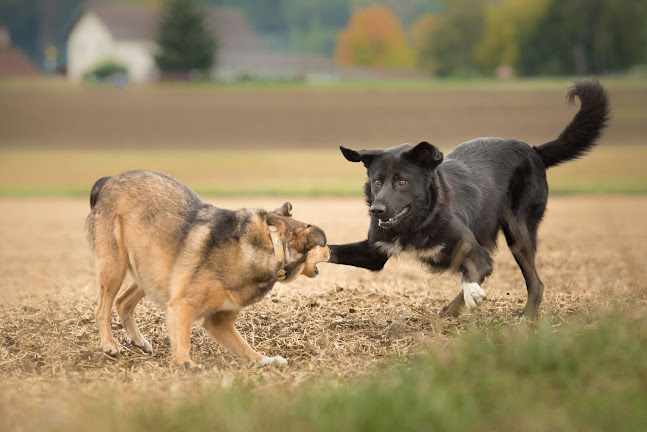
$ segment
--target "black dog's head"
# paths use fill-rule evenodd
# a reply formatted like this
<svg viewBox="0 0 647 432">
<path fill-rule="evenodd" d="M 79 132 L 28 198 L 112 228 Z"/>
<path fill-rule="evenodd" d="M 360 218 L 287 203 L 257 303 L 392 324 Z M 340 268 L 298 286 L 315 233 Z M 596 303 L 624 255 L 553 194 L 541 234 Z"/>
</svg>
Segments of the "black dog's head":
<svg viewBox="0 0 647 432">
<path fill-rule="evenodd" d="M 435 179 L 435 170 L 443 159 L 443 154 L 433 145 L 427 142 L 422 142 L 414 147 L 409 144 L 405 144 L 385 150 L 366 150 L 356 151 L 341 147 L 340 148 L 346 159 L 352 162 L 362 162 L 367 169 L 368 181 L 365 186 L 365 191 L 371 214 L 378 222 L 379 226 L 384 229 L 397 229 L 404 225 L 403 221 L 408 220 L 407 226 L 423 220 L 428 215 L 431 208 L 434 204 L 435 197 L 432 186 Z"/>
</svg>

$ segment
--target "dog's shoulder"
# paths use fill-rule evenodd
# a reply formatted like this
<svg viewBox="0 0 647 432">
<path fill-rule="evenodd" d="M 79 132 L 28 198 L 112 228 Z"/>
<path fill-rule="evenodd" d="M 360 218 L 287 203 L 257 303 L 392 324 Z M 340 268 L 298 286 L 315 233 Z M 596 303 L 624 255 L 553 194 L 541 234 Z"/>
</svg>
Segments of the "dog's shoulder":
<svg viewBox="0 0 647 432">
<path fill-rule="evenodd" d="M 195 209 L 187 220 L 187 225 L 186 229 L 190 230 L 201 229 L 208 229 L 208 235 L 205 241 L 205 249 L 211 249 L 225 246 L 230 243 L 244 241 L 253 243 L 260 235 L 265 234 L 267 230 L 266 213 L 264 210 L 251 210 L 247 209 L 231 210 L 219 208 L 209 205 Z"/>
</svg>

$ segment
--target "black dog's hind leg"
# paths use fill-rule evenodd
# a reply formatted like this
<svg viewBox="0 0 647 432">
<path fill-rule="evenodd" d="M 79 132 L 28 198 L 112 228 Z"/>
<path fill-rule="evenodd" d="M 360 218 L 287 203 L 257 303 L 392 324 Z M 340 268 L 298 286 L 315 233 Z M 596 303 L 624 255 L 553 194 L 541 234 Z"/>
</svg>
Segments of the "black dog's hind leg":
<svg viewBox="0 0 647 432">
<path fill-rule="evenodd" d="M 369 244 L 368 240 L 365 241 L 340 245 L 329 245 L 331 256 L 329 262 L 334 263 L 348 265 L 367 269 L 373 271 L 378 271 L 383 268 L 389 257 L 382 253 L 377 249 Z"/>
<path fill-rule="evenodd" d="M 511 212 L 506 215 L 502 228 L 508 245 L 517 263 L 521 270 L 526 283 L 528 294 L 528 299 L 523 311 L 523 315 L 531 317 L 535 316 L 543 298 L 544 284 L 540 279 L 535 266 L 536 242 L 536 238 L 538 223 L 537 217 L 531 218 L 529 226 L 525 223 L 520 221 Z M 543 208 L 539 217 L 543 214 Z"/>
<path fill-rule="evenodd" d="M 528 300 L 522 314 L 526 316 L 535 316 L 543 297 L 544 286 L 538 275 L 535 265 L 535 256 L 537 248 L 537 231 L 545 211 L 548 194 L 545 172 L 543 165 L 528 160 L 516 169 L 509 186 L 510 208 L 504 212 L 501 227 L 509 247 L 524 277 L 528 293 Z"/>
<path fill-rule="evenodd" d="M 486 277 L 490 275 L 492 271 L 492 261 L 487 251 L 480 245 L 473 240 L 464 239 L 455 247 L 452 260 L 452 268 L 458 268 L 462 274 L 461 284 L 462 288 L 461 292 L 456 296 L 454 300 L 440 310 L 439 314 L 443 317 L 453 316 L 457 316 L 462 308 L 467 305 L 469 310 L 473 310 L 477 306 L 482 303 L 486 296 L 485 291 L 480 287 Z"/>
</svg>

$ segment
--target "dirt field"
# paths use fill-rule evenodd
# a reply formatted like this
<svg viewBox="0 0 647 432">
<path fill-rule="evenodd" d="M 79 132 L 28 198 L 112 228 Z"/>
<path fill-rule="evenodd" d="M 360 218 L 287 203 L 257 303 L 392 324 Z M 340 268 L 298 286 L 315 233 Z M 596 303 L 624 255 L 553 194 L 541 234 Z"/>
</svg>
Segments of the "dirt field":
<svg viewBox="0 0 647 432">
<path fill-rule="evenodd" d="M 89 207 L 85 199 L 66 198 L 36 199 L 0 199 L 0 376 L 0 409 L 40 403 L 64 391 L 92 395 L 109 387 L 166 395 L 192 388 L 217 385 L 228 386 L 235 379 L 293 385 L 325 372 L 334 376 L 356 376 L 370 371 L 370 366 L 388 356 L 400 356 L 423 349 L 430 341 L 452 341 L 452 335 L 460 332 L 467 319 L 489 325 L 501 321 L 514 322 L 525 301 L 525 290 L 520 273 L 505 246 L 494 256 L 495 272 L 484 284 L 489 299 L 474 315 L 442 321 L 434 314 L 461 289 L 456 275 L 432 275 L 413 262 L 391 261 L 381 274 L 329 264 L 320 265 L 321 275 L 316 281 L 302 278 L 290 285 L 277 285 L 266 299 L 243 312 L 238 322 L 239 329 L 255 348 L 270 355 L 282 355 L 290 361 L 288 367 L 263 369 L 240 364 L 195 326 L 192 335 L 192 355 L 206 370 L 193 375 L 171 367 L 169 345 L 163 313 L 145 300 L 139 308 L 138 323 L 155 348 L 152 358 L 126 346 L 125 332 L 113 312 L 113 332 L 126 351 L 118 361 L 101 354 L 93 313 L 96 303 L 93 261 L 84 238 L 83 223 Z M 556 324 L 587 309 L 647 296 L 645 261 L 647 253 L 647 197 L 552 197 L 541 231 L 538 267 L 547 289 L 542 311 L 554 317 Z M 364 237 L 369 221 L 361 199 L 294 199 L 294 217 L 323 227 L 332 243 L 358 240 Z M 281 199 L 210 199 L 216 205 L 227 208 L 250 207 L 276 208 Z"/>
<path fill-rule="evenodd" d="M 16 90 L 0 90 L 0 147 L 91 148 L 127 147 L 132 148 L 286 148 L 335 148 L 339 145 L 368 147 L 388 147 L 402 143 L 427 140 L 443 148 L 451 148 L 466 140 L 481 136 L 498 136 L 518 138 L 534 145 L 555 139 L 576 111 L 565 103 L 568 82 L 562 88 L 555 90 L 461 90 L 431 90 L 426 89 L 398 90 L 230 90 L 204 87 L 134 87 L 125 89 L 64 87 L 50 89 L 23 87 Z M 603 139 L 603 144 L 643 145 L 647 130 L 647 90 L 642 86 L 637 88 L 615 87 L 609 89 L 613 110 L 613 120 Z"/>
</svg>

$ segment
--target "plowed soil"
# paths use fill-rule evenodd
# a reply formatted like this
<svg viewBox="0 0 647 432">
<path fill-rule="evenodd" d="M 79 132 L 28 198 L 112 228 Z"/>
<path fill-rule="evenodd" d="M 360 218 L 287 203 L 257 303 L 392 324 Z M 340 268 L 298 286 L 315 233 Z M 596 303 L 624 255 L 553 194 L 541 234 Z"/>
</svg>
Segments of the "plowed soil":
<svg viewBox="0 0 647 432">
<path fill-rule="evenodd" d="M 565 98 L 568 85 L 558 90 L 491 91 L 483 90 L 395 90 L 391 91 L 349 90 L 324 91 L 320 90 L 219 90 L 206 88 L 164 87 L 86 89 L 73 87 L 47 91 L 26 88 L 3 92 L 0 98 L 0 147 L 95 148 L 236 148 L 334 148 L 339 145 L 368 148 L 388 147 L 402 143 L 427 140 L 443 148 L 451 148 L 463 141 L 481 136 L 497 136 L 517 138 L 534 145 L 555 139 L 577 110 L 567 105 Z M 642 88 L 619 88 L 609 90 L 613 108 L 613 120 L 604 137 L 604 143 L 629 145 L 644 144 L 647 91 Z"/>
</svg>

